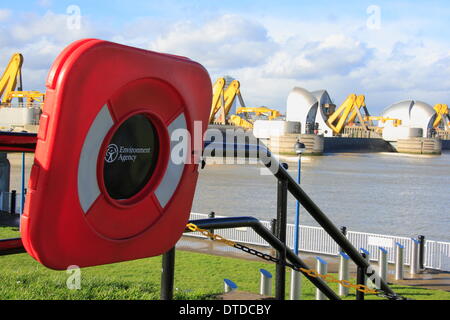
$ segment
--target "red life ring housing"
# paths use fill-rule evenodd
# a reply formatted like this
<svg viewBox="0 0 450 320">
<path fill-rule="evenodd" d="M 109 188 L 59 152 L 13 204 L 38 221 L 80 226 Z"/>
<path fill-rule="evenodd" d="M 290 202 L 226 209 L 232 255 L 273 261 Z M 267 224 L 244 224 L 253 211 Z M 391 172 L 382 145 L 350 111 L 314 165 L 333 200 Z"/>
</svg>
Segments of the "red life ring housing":
<svg viewBox="0 0 450 320">
<path fill-rule="evenodd" d="M 189 216 L 198 175 L 198 156 L 202 153 L 204 131 L 207 127 L 211 98 L 211 82 L 207 71 L 200 65 L 186 58 L 152 52 L 94 39 L 85 39 L 73 43 L 62 52 L 53 65 L 48 76 L 46 98 L 40 124 L 34 162 L 31 173 L 24 213 L 21 218 L 21 233 L 26 251 L 44 265 L 53 269 L 64 269 L 71 265 L 84 267 L 159 255 L 173 247 L 182 234 Z M 173 135 L 179 129 L 188 132 L 192 138 L 173 139 Z M 194 143 L 194 121 L 203 124 L 196 137 L 202 143 Z M 173 161 L 173 153 L 177 153 L 186 161 Z M 179 154 L 179 143 L 185 143 L 187 150 Z"/>
</svg>

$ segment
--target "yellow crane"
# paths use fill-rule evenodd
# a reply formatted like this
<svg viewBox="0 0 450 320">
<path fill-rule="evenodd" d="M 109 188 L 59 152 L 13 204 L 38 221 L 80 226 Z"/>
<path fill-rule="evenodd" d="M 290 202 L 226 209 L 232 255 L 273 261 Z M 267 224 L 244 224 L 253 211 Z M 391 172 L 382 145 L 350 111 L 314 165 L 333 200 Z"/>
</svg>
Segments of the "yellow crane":
<svg viewBox="0 0 450 320">
<path fill-rule="evenodd" d="M 240 91 L 240 82 L 237 80 L 232 80 L 226 89 L 226 82 L 225 78 L 218 78 L 213 86 L 213 96 L 209 121 L 210 124 L 230 124 L 248 129 L 253 128 L 253 122 L 249 115 L 250 113 L 254 113 L 258 116 L 267 115 L 268 119 L 272 120 L 281 116 L 281 115 L 277 110 L 273 110 L 265 107 L 253 108 L 246 107 Z M 240 106 L 235 113 L 237 114 L 229 115 L 232 106 L 237 97 L 239 101 Z M 238 115 L 239 114 L 244 114 L 244 118 Z"/>
<path fill-rule="evenodd" d="M 253 127 L 253 123 L 236 115 L 231 115 L 229 119 L 228 118 L 228 123 L 233 125 L 247 129 L 252 129 Z"/>
<path fill-rule="evenodd" d="M 35 102 L 42 104 L 44 100 L 45 96 L 45 94 L 38 91 L 13 91 L 8 95 L 9 99 L 6 99 L 10 101 L 14 98 L 23 99 L 25 98 L 27 102 L 26 103 L 26 107 L 31 107 L 35 105 Z"/>
<path fill-rule="evenodd" d="M 12 56 L 0 80 L 0 96 L 2 104 L 6 104 L 11 102 L 11 94 L 16 88 L 18 82 L 19 84 L 19 90 L 22 90 L 21 85 L 21 70 L 23 62 L 23 57 L 20 53 L 16 53 L 12 55 Z"/>
<path fill-rule="evenodd" d="M 433 128 L 438 128 L 441 123 L 441 121 L 444 125 L 445 130 L 449 130 L 449 124 L 450 118 L 449 113 L 449 109 L 447 104 L 437 104 L 433 107 L 436 112 L 436 116 L 435 120 L 433 124 Z"/>
<path fill-rule="evenodd" d="M 226 124 L 226 119 L 237 96 L 241 106 L 245 107 L 245 104 L 241 95 L 240 90 L 240 82 L 237 80 L 233 80 L 226 89 L 224 89 L 226 84 L 224 78 L 218 78 L 213 87 L 213 99 L 211 108 L 210 119 L 210 123 L 215 123 Z"/>
<path fill-rule="evenodd" d="M 332 129 L 335 134 L 340 134 L 344 128 L 346 124 L 351 123 L 358 117 L 359 120 L 362 126 L 367 129 L 365 123 L 364 119 L 361 114 L 360 109 L 364 108 L 367 117 L 369 116 L 367 108 L 365 102 L 365 96 L 363 95 L 350 94 L 347 98 L 342 104 L 335 112 L 331 114 L 327 120 L 328 126 Z"/>
<path fill-rule="evenodd" d="M 244 114 L 246 118 L 248 118 L 247 114 L 251 113 L 255 113 L 256 116 L 260 116 L 265 115 L 269 120 L 273 120 L 277 118 L 281 117 L 281 113 L 278 110 L 270 109 L 266 107 L 241 107 L 237 109 L 236 114 Z"/>
<path fill-rule="evenodd" d="M 251 119 L 250 114 L 254 113 L 257 118 L 263 116 L 269 120 L 273 120 L 279 118 L 281 115 L 279 111 L 265 107 L 239 107 L 236 112 L 236 115 L 231 115 L 228 121 L 231 124 L 241 127 L 249 129 L 253 129 L 253 123 L 255 119 Z M 239 114 L 243 114 L 243 117 L 237 115 Z"/>
<path fill-rule="evenodd" d="M 394 118 L 391 118 L 379 116 L 366 116 L 365 118 L 364 116 L 364 121 L 382 121 L 380 122 L 385 123 L 388 121 L 392 121 L 394 127 L 400 126 L 402 124 L 402 120 Z"/>
<path fill-rule="evenodd" d="M 24 61 L 23 57 L 20 53 L 16 53 L 12 55 L 12 56 L 0 80 L 0 94 L 1 102 L 2 106 L 9 106 L 13 98 L 18 98 L 21 103 L 25 98 L 27 101 L 26 106 L 31 107 L 36 102 L 42 103 L 44 99 L 45 94 L 38 91 L 22 91 L 22 74 L 21 69 Z M 18 91 L 15 91 L 16 87 L 18 87 Z"/>
<path fill-rule="evenodd" d="M 224 96 L 225 78 L 218 78 L 214 84 L 213 87 L 213 97 L 211 109 L 210 114 L 209 123 L 213 123 L 217 114 L 221 108 L 223 104 Z"/>
</svg>

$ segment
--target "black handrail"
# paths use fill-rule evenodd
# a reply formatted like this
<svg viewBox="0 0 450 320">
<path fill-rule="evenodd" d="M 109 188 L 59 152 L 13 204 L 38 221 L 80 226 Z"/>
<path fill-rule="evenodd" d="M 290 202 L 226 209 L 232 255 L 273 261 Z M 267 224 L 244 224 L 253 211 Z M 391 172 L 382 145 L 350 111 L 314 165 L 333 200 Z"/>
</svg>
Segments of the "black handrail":
<svg viewBox="0 0 450 320">
<path fill-rule="evenodd" d="M 207 141 L 204 148 L 219 150 L 234 150 L 234 154 L 244 153 L 245 158 L 252 154 L 264 164 L 273 174 L 279 181 L 287 180 L 289 192 L 297 199 L 304 208 L 316 221 L 333 239 L 343 251 L 347 253 L 357 266 L 366 270 L 367 277 L 372 277 L 374 272 L 370 267 L 369 263 L 363 258 L 355 247 L 351 243 L 322 211 L 303 190 L 266 146 L 259 140 L 257 145 L 245 144 L 235 144 L 223 142 Z M 396 295 L 385 281 L 381 277 L 377 277 L 381 290 L 389 294 Z"/>
<path fill-rule="evenodd" d="M 270 244 L 273 248 L 279 252 L 286 252 L 286 258 L 294 265 L 299 268 L 308 269 L 309 268 L 300 257 L 299 257 L 281 241 L 266 228 L 262 224 L 259 220 L 253 217 L 229 217 L 227 218 L 216 218 L 193 220 L 189 222 L 194 224 L 200 228 L 205 229 L 225 229 L 241 227 L 247 227 L 251 228 L 262 238 Z M 320 278 L 315 278 L 311 276 L 306 272 L 302 272 L 305 277 L 306 277 L 331 300 L 340 300 L 340 297 Z M 186 232 L 190 232 L 192 231 L 186 227 Z"/>
</svg>

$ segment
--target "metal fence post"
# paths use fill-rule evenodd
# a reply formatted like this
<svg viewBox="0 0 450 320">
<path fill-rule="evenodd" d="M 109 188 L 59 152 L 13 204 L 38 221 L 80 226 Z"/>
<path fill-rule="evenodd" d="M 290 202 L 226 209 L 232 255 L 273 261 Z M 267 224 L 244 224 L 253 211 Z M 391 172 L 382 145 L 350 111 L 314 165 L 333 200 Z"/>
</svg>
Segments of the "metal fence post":
<svg viewBox="0 0 450 320">
<path fill-rule="evenodd" d="M 317 260 L 317 272 L 322 275 L 326 275 L 327 273 L 327 262 L 321 258 L 317 256 L 316 258 Z M 321 290 L 317 289 L 316 290 L 316 300 L 327 300 L 327 297 L 323 294 Z"/>
<path fill-rule="evenodd" d="M 424 263 L 425 253 L 425 237 L 424 235 L 420 235 L 418 236 L 419 244 L 419 269 L 423 270 L 424 269 L 425 269 Z"/>
<path fill-rule="evenodd" d="M 272 233 L 272 234 L 276 235 L 276 229 L 277 221 L 276 219 L 272 219 L 270 222 L 270 229 Z"/>
<path fill-rule="evenodd" d="M 340 230 L 343 235 L 347 237 L 347 227 L 345 226 L 341 226 Z M 338 247 L 338 255 L 341 251 L 342 253 L 342 248 L 340 247 Z"/>
<path fill-rule="evenodd" d="M 287 204 L 288 182 L 286 179 L 278 179 L 277 200 L 277 236 L 280 241 L 285 245 L 283 250 L 277 251 L 277 256 L 281 262 L 276 265 L 276 290 L 275 298 L 278 300 L 285 300 L 285 290 L 286 268 L 284 264 L 286 260 L 286 237 L 287 215 Z"/>
<path fill-rule="evenodd" d="M 401 244 L 397 242 L 396 241 L 395 263 L 396 266 L 395 271 L 395 280 L 403 280 L 403 275 L 404 255 L 404 246 Z"/>
<path fill-rule="evenodd" d="M 162 261 L 161 287 L 161 300 L 172 300 L 173 298 L 174 275 L 175 271 L 175 248 L 170 249 L 170 250 L 163 254 Z"/>
<path fill-rule="evenodd" d="M 8 211 L 9 203 L 8 204 L 9 199 L 8 195 L 9 195 L 10 188 L 11 166 L 6 152 L 0 152 L 0 194 L 2 195 L 1 200 L 2 198 L 0 209 L 3 211 Z"/>
<path fill-rule="evenodd" d="M 411 238 L 412 242 L 411 250 L 410 273 L 413 276 L 417 274 L 418 270 L 418 259 L 419 241 L 413 238 Z"/>
<path fill-rule="evenodd" d="M 232 291 L 237 289 L 237 286 L 234 282 L 229 279 L 224 279 L 224 292 L 227 293 L 228 293 Z"/>
<path fill-rule="evenodd" d="M 293 270 L 291 270 L 291 277 L 290 300 L 300 300 L 301 298 L 301 273 L 297 271 Z"/>
<path fill-rule="evenodd" d="M 268 271 L 264 269 L 260 269 L 260 294 L 266 296 L 272 296 L 272 274 Z"/>
<path fill-rule="evenodd" d="M 10 207 L 10 214 L 15 214 L 16 212 L 16 196 L 17 198 L 16 190 L 12 190 L 11 192 Z"/>
<path fill-rule="evenodd" d="M 208 218 L 212 219 L 215 218 L 215 213 L 216 212 L 212 211 L 208 214 Z M 214 234 L 214 229 L 210 229 L 209 231 L 213 234 Z M 214 238 L 210 237 L 210 240 L 214 240 Z"/>
<path fill-rule="evenodd" d="M 271 233 L 275 236 L 277 236 L 277 219 L 272 219 L 270 222 L 270 227 Z M 276 250 L 273 248 L 271 248 L 270 251 L 272 255 L 276 255 Z"/>
<path fill-rule="evenodd" d="M 357 284 L 361 284 L 365 285 L 367 280 L 366 277 L 366 268 L 359 266 L 357 268 Z M 364 300 L 364 292 L 358 291 L 357 289 L 356 294 L 356 300 Z M 367 259 L 367 257 L 365 253 L 363 251 L 361 254 L 364 259 Z"/>
<path fill-rule="evenodd" d="M 349 279 L 349 264 L 350 258 L 346 253 L 342 252 L 340 252 L 340 256 L 339 275 L 339 280 L 344 280 L 348 281 Z M 349 288 L 345 287 L 341 284 L 339 284 L 339 295 L 342 296 L 347 296 L 349 293 Z"/>
<path fill-rule="evenodd" d="M 363 248 L 360 248 L 360 250 L 361 254 L 366 261 L 370 264 L 370 252 L 367 250 Z M 364 277 L 364 282 L 363 284 L 370 286 L 372 285 L 372 282 L 368 283 L 368 278 L 366 274 Z"/>
<path fill-rule="evenodd" d="M 386 249 L 382 247 L 379 247 L 380 253 L 380 257 L 378 263 L 378 269 L 379 277 L 385 281 L 387 281 L 387 271 L 388 267 L 387 254 L 388 253 Z M 380 289 L 379 284 L 377 284 L 377 289 Z"/>
</svg>

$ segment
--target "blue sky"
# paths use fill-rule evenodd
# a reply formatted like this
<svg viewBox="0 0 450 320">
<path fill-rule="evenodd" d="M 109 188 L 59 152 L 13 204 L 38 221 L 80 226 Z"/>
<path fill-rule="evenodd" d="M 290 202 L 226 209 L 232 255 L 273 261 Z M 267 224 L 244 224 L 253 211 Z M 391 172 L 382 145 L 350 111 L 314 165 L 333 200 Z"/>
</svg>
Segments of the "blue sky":
<svg viewBox="0 0 450 320">
<path fill-rule="evenodd" d="M 242 92 L 247 105 L 255 106 L 264 105 L 284 110 L 288 93 L 295 85 L 311 90 L 326 89 L 336 104 L 340 104 L 349 93 L 365 94 L 369 109 L 375 115 L 389 105 L 403 99 L 423 100 L 431 105 L 450 102 L 450 42 L 450 6 L 444 1 L 254 1 L 247 0 L 211 1 L 147 1 L 80 1 L 32 0 L 14 2 L 0 3 L 0 67 L 4 66 L 13 52 L 22 52 L 25 58 L 24 75 L 25 88 L 43 90 L 47 72 L 53 60 L 66 45 L 79 38 L 94 37 L 152 50 L 184 55 L 201 63 L 207 68 L 213 80 L 222 75 L 231 75 L 241 81 Z M 73 17 L 73 11 L 67 10 L 74 5 L 81 13 L 79 28 L 68 28 L 67 21 Z"/>
</svg>

